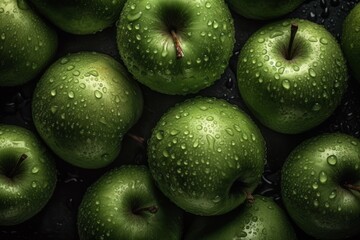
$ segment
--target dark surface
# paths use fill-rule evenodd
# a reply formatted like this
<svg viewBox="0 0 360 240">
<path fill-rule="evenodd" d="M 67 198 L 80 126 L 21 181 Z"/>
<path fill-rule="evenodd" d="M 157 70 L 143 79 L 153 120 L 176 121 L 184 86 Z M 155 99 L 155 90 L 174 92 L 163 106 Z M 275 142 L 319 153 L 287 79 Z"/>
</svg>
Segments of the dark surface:
<svg viewBox="0 0 360 240">
<path fill-rule="evenodd" d="M 86 170 L 74 167 L 57 158 L 58 180 L 57 188 L 51 200 L 43 210 L 29 221 L 13 227 L 0 227 L 0 240 L 44 239 L 67 240 L 78 239 L 76 231 L 76 220 L 77 208 L 87 187 L 109 169 L 124 164 L 146 164 L 145 147 L 127 135 L 124 139 L 122 151 L 118 158 L 112 165 L 100 170 Z M 302 134 L 294 135 L 287 135 L 276 133 L 264 127 L 254 119 L 260 128 L 267 142 L 268 162 L 261 186 L 257 189 L 257 193 L 272 197 L 281 205 L 279 184 L 280 176 L 279 171 L 287 156 L 294 147 L 307 138 L 326 132 L 342 132 L 360 138 L 360 85 L 350 76 L 348 89 L 344 97 L 341 105 L 328 120 L 316 128 Z M 211 96 L 225 99 L 248 112 L 238 92 L 235 74 L 238 54 L 241 48 L 250 35 L 268 22 L 248 20 L 233 14 L 235 21 L 237 42 L 228 68 L 221 79 L 211 87 L 202 91 L 196 95 Z M 345 17 L 359 0 L 314 0 L 307 1 L 294 12 L 284 17 L 297 17 L 306 19 L 322 24 L 339 40 L 341 36 L 342 23 Z M 22 126 L 35 132 L 31 115 L 31 101 L 32 93 L 38 79 L 38 77 L 31 82 L 23 86 L 14 88 L 0 88 L 0 123 Z M 108 54 L 120 61 L 115 42 L 116 31 L 114 27 L 95 35 L 83 36 L 75 36 L 59 31 L 59 48 L 56 59 L 70 52 L 87 51 L 96 51 Z M 144 112 L 139 122 L 130 130 L 131 134 L 143 137 L 147 140 L 151 134 L 151 130 L 164 112 L 171 106 L 195 95 L 183 96 L 168 96 L 154 92 L 141 85 L 145 101 Z M 312 239 L 298 229 L 298 239 Z M 189 214 L 186 218 L 186 224 L 193 218 Z M 360 239 L 359 235 L 352 239 Z"/>
</svg>

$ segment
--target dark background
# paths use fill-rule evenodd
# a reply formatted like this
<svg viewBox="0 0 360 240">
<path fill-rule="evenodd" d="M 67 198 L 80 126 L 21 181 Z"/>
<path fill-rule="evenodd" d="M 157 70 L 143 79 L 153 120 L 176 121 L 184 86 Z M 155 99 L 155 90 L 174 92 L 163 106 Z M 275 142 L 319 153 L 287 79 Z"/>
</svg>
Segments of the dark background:
<svg viewBox="0 0 360 240">
<path fill-rule="evenodd" d="M 47 206 L 38 214 L 31 219 L 20 225 L 9 227 L 0 227 L 0 240 L 46 239 L 63 240 L 78 240 L 76 225 L 77 208 L 87 187 L 99 178 L 104 173 L 111 168 L 125 164 L 146 164 L 146 148 L 127 135 L 124 139 L 122 151 L 115 162 L 106 168 L 98 170 L 85 170 L 71 166 L 60 159 L 56 159 L 58 174 L 58 183 L 54 194 Z M 325 122 L 316 128 L 302 134 L 294 135 L 287 135 L 276 133 L 266 128 L 254 119 L 260 128 L 267 143 L 268 153 L 268 161 L 262 183 L 255 192 L 272 197 L 281 205 L 279 183 L 281 166 L 292 149 L 305 139 L 326 132 L 342 132 L 360 138 L 360 85 L 350 76 L 348 89 L 341 104 L 332 116 Z M 233 13 L 236 29 L 236 43 L 233 56 L 228 67 L 222 77 L 211 87 L 201 91 L 197 95 L 218 97 L 225 99 L 248 112 L 238 92 L 235 75 L 238 56 L 242 46 L 252 33 L 268 22 L 261 21 L 247 20 Z M 343 21 L 346 16 L 359 0 L 313 0 L 306 2 L 294 12 L 284 17 L 295 17 L 307 19 L 325 26 L 336 38 L 340 40 Z M 0 88 L 0 124 L 13 124 L 27 128 L 36 133 L 31 116 L 31 100 L 33 91 L 40 76 L 24 86 L 12 88 Z M 59 48 L 55 59 L 70 53 L 81 51 L 96 51 L 108 54 L 121 62 L 116 46 L 116 28 L 112 27 L 94 35 L 80 36 L 71 35 L 58 30 L 59 38 Z M 141 85 L 144 97 L 144 113 L 138 123 L 131 129 L 129 133 L 148 139 L 154 126 L 164 112 L 171 106 L 195 95 L 181 96 L 168 96 L 154 92 Z M 301 230 L 297 229 L 299 239 L 313 239 L 304 234 Z M 191 220 L 192 216 L 188 215 L 185 220 L 187 224 Z M 360 235 L 352 239 L 360 239 Z"/>
</svg>

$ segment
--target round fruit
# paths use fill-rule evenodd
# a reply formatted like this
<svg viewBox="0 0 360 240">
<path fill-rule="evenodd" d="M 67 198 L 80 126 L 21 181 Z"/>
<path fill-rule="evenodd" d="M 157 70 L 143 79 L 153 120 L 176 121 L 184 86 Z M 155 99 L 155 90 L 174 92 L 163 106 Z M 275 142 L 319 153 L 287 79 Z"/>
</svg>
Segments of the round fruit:
<svg viewBox="0 0 360 240">
<path fill-rule="evenodd" d="M 162 192 L 176 204 L 188 212 L 199 215 L 219 215 L 230 211 L 244 202 L 248 194 L 252 193 L 258 184 L 264 167 L 265 157 L 265 143 L 259 130 L 249 117 L 235 106 L 230 104 L 223 100 L 204 98 L 195 98 L 178 105 L 167 112 L 161 119 L 153 131 L 148 148 L 148 159 L 151 172 Z"/>
<path fill-rule="evenodd" d="M 183 94 L 194 93 L 214 83 L 221 76 L 228 64 L 235 41 L 233 19 L 224 1 L 182 0 L 128 0 L 122 12 L 118 26 L 117 39 L 119 51 L 126 66 L 136 79 L 153 90 L 168 94 Z"/>
<path fill-rule="evenodd" d="M 2 0 L 0 3 L 0 86 L 14 86 L 23 84 L 28 81 L 33 79 L 36 75 L 40 73 L 49 62 L 55 53 L 57 46 L 57 34 L 38 17 L 27 4 L 25 0 Z"/>
<path fill-rule="evenodd" d="M 118 18 L 125 1 L 126 0 L 68 0 L 64 1 L 50 0 L 30 0 L 38 9 L 46 17 L 55 25 L 65 31 L 74 34 L 91 34 L 102 30 L 112 25 Z"/>
<path fill-rule="evenodd" d="M 161 239 L 172 240 L 181 240 L 183 212 L 168 200 L 156 189 L 151 176 L 147 168 L 143 166 L 124 166 L 120 168 L 112 170 L 107 173 L 88 189 L 83 199 L 79 209 L 78 218 L 78 228 L 80 240 L 105 239 L 110 240 L 127 239 L 140 240 L 144 239 L 155 240 Z"/>
<path fill-rule="evenodd" d="M 360 4 L 357 4 L 344 21 L 342 37 L 342 47 L 347 60 L 353 73 L 355 78 L 360 82 L 360 63 L 359 59 L 360 51 Z"/>
<path fill-rule="evenodd" d="M 280 207 L 269 198 L 259 196 L 255 196 L 255 202 L 248 202 L 228 214 L 215 217 L 198 217 L 190 226 L 187 234 L 184 240 L 220 240 L 218 239 L 227 240 L 239 239 L 244 240 L 277 239 L 296 240 L 296 236 L 294 231 L 285 214 Z"/>
<path fill-rule="evenodd" d="M 293 19 L 270 24 L 262 28 L 251 37 L 243 48 L 239 57 L 237 77 L 241 95 L 247 105 L 254 114 L 265 126 L 282 133 L 294 134 L 306 131 L 318 125 L 328 118 L 340 103 L 347 86 L 347 70 L 345 60 L 338 44 L 332 35 L 320 25 L 305 20 Z"/>
<path fill-rule="evenodd" d="M 342 239 L 359 234 L 360 217 L 360 141 L 352 137 L 342 134 L 326 134 L 314 138 L 304 142 L 291 153 L 284 165 L 282 171 L 282 182 L 281 186 L 283 199 L 287 210 L 290 215 L 299 227 L 303 229 L 306 233 L 316 238 L 327 239 Z"/>
<path fill-rule="evenodd" d="M 0 125 L 0 225 L 15 225 L 24 222 L 39 212 L 46 204 L 52 195 L 56 185 L 56 174 L 55 163 L 43 145 L 30 131 L 16 126 L 6 125 Z"/>
<path fill-rule="evenodd" d="M 227 0 L 230 8 L 237 13 L 247 18 L 254 19 L 259 19 L 264 20 L 269 19 L 276 18 L 291 12 L 304 2 L 306 0 L 255 0 L 257 1 L 249 0 Z"/>
<path fill-rule="evenodd" d="M 109 56 L 103 54 L 82 52 L 83 53 L 72 54 L 60 59 L 49 68 L 39 82 L 35 90 L 32 107 L 34 123 L 40 135 L 53 151 L 64 160 L 76 166 L 87 168 L 98 168 L 106 166 L 116 158 L 120 150 L 123 136 L 138 119 L 142 111 L 142 95 L 136 83 L 128 74 L 125 68 Z"/>
</svg>

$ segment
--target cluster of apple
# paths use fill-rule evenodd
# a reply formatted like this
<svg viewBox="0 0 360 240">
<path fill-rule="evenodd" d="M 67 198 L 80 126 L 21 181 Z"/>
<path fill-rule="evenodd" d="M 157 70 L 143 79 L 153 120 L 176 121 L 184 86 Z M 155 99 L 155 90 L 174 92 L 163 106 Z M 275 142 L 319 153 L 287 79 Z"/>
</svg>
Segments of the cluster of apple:
<svg viewBox="0 0 360 240">
<path fill-rule="evenodd" d="M 58 44 L 56 33 L 35 12 L 34 8 L 61 30 L 74 34 L 91 34 L 112 25 L 121 16 L 117 24 L 117 45 L 125 67 L 109 56 L 93 52 L 73 53 L 59 59 L 46 70 L 37 84 L 32 101 L 32 116 L 37 132 L 52 152 L 65 161 L 77 167 L 95 169 L 108 166 L 119 154 L 123 137 L 142 115 L 143 97 L 135 79 L 157 92 L 174 95 L 194 93 L 211 85 L 223 74 L 232 55 L 235 42 L 235 31 L 228 5 L 235 12 L 248 18 L 271 19 L 284 15 L 299 6 L 304 0 L 283 1 L 211 0 L 149 0 L 67 1 L 33 0 L 0 0 L 0 86 L 17 86 L 35 78 L 52 60 Z M 87 190 L 78 212 L 78 230 L 80 239 L 218 239 L 296 239 L 296 235 L 284 211 L 271 199 L 253 194 L 261 179 L 266 161 L 266 144 L 256 124 L 239 108 L 223 100 L 212 98 L 196 97 L 179 104 L 165 113 L 154 128 L 147 147 L 148 166 L 129 165 L 114 169 L 104 175 Z M 288 134 L 295 134 L 310 130 L 326 120 L 338 106 L 346 89 L 348 76 L 344 52 L 355 77 L 360 80 L 360 3 L 345 20 L 342 49 L 332 35 L 323 26 L 301 19 L 281 20 L 265 26 L 250 37 L 239 55 L 237 78 L 241 96 L 252 113 L 262 124 L 275 131 Z M 308 234 L 319 239 L 344 239 L 360 233 L 360 140 L 347 135 L 338 133 L 318 136 L 304 142 L 290 154 L 282 169 L 281 192 L 285 208 L 295 224 Z M 14 225 L 28 220 L 44 207 L 53 193 L 57 180 L 54 160 L 42 142 L 31 132 L 16 126 L 0 125 L 0 225 Z M 183 234 L 184 211 L 198 216 Z M 32 181 L 28 181 L 27 174 L 32 174 Z"/>
</svg>

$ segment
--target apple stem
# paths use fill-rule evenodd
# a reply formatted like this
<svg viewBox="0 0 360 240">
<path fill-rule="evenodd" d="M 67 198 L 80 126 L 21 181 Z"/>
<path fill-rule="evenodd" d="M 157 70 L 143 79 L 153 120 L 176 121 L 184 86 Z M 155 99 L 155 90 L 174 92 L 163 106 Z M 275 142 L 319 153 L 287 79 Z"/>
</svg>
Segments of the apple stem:
<svg viewBox="0 0 360 240">
<path fill-rule="evenodd" d="M 175 43 L 176 55 L 177 59 L 180 59 L 184 57 L 184 55 L 181 45 L 180 41 L 175 31 L 173 30 L 171 30 L 171 34 L 173 39 L 174 45 Z"/>
<path fill-rule="evenodd" d="M 142 137 L 129 133 L 127 135 L 132 139 L 136 141 L 138 144 L 143 145 L 144 145 L 145 139 Z"/>
<path fill-rule="evenodd" d="M 138 214 L 142 212 L 145 212 L 146 211 L 153 214 L 157 213 L 159 209 L 157 206 L 152 206 L 148 207 L 140 208 L 134 210 L 133 213 Z"/>
<path fill-rule="evenodd" d="M 359 191 L 360 193 L 360 186 L 356 186 L 351 184 L 345 184 L 344 186 L 349 189 L 352 190 Z"/>
<path fill-rule="evenodd" d="M 294 40 L 296 36 L 298 29 L 298 25 L 293 23 L 291 25 L 291 34 L 289 42 L 288 50 L 286 58 L 287 60 L 291 60 L 293 58 L 292 53 L 293 46 Z"/>
<path fill-rule="evenodd" d="M 15 174 L 18 169 L 24 160 L 26 160 L 28 156 L 26 154 L 22 154 L 18 160 L 15 166 L 8 175 L 9 178 L 12 178 Z"/>
</svg>

